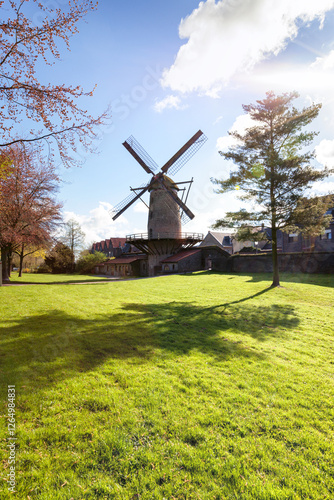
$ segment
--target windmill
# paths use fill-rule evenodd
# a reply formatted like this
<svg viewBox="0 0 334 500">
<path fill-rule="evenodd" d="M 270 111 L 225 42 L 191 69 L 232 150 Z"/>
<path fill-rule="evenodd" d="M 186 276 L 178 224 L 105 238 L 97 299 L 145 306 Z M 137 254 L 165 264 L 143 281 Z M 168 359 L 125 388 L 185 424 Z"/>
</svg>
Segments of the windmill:
<svg viewBox="0 0 334 500">
<path fill-rule="evenodd" d="M 131 194 L 120 203 L 111 211 L 114 221 L 146 193 L 150 193 L 148 224 L 148 234 L 133 235 L 127 236 L 127 241 L 133 244 L 148 255 L 149 275 L 154 275 L 162 259 L 174 253 L 183 247 L 189 248 L 202 239 L 203 235 L 182 233 L 181 224 L 193 219 L 194 215 L 186 204 L 192 180 L 176 184 L 171 178 L 185 165 L 208 139 L 200 130 L 176 152 L 163 166 L 160 170 L 157 164 L 142 147 L 132 135 L 122 144 L 147 173 L 151 175 L 150 181 L 137 188 L 131 188 Z M 184 202 L 179 196 L 179 184 L 189 184 L 189 188 Z"/>
</svg>

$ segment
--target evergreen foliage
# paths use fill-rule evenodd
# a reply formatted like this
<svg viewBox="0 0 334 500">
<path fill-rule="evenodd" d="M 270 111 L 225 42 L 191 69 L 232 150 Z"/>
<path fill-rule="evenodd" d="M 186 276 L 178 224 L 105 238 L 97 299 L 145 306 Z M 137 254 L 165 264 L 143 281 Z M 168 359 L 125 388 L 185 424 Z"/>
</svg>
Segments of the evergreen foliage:
<svg viewBox="0 0 334 500">
<path fill-rule="evenodd" d="M 243 209 L 236 212 L 227 212 L 225 218 L 217 220 L 213 227 L 215 229 L 230 227 L 238 228 L 237 239 L 256 241 L 256 232 L 261 233 L 261 225 L 265 224 L 272 229 L 273 286 L 279 286 L 279 274 L 277 254 L 277 231 L 300 232 L 309 235 L 322 233 L 329 222 L 329 217 L 324 215 L 332 200 L 331 196 L 319 197 L 310 197 L 307 191 L 315 181 L 323 180 L 334 171 L 327 168 L 313 168 L 311 164 L 315 154 L 305 149 L 310 145 L 317 133 L 304 129 L 317 117 L 322 104 L 315 104 L 299 110 L 293 106 L 293 102 L 298 96 L 297 92 L 287 93 L 277 96 L 272 92 L 267 92 L 265 99 L 257 101 L 256 104 L 243 105 L 244 111 L 249 114 L 255 124 L 242 134 L 235 131 L 229 134 L 237 140 L 237 145 L 224 152 L 220 151 L 221 156 L 227 160 L 231 160 L 239 167 L 227 180 L 211 179 L 219 188 L 216 193 L 225 193 L 234 189 L 240 189 L 242 193 L 239 198 L 244 201 L 252 201 L 257 206 L 253 212 Z"/>
<path fill-rule="evenodd" d="M 60 242 L 59 241 L 45 258 L 45 263 L 51 270 L 53 274 L 67 273 L 72 271 L 74 257 L 73 253 L 69 247 Z"/>
</svg>

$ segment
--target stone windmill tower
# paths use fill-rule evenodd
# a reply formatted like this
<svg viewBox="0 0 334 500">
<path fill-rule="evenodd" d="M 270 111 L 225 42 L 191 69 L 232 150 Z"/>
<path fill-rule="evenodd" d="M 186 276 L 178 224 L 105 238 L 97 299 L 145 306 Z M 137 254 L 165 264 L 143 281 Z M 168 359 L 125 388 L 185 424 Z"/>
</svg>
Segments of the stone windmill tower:
<svg viewBox="0 0 334 500">
<path fill-rule="evenodd" d="M 150 193 L 148 222 L 146 234 L 127 235 L 127 242 L 131 243 L 148 255 L 149 276 L 154 276 L 159 270 L 159 262 L 183 248 L 189 248 L 203 239 L 203 235 L 182 233 L 182 224 L 195 217 L 185 204 L 189 191 L 184 202 L 179 196 L 180 184 L 191 184 L 192 180 L 176 184 L 169 175 L 175 175 L 183 166 L 198 150 L 207 140 L 206 136 L 199 130 L 160 170 L 156 163 L 132 136 L 123 143 L 123 145 L 151 177 L 150 181 L 138 188 L 131 188 L 132 193 L 112 210 L 113 220 L 116 219 L 147 192 Z"/>
</svg>

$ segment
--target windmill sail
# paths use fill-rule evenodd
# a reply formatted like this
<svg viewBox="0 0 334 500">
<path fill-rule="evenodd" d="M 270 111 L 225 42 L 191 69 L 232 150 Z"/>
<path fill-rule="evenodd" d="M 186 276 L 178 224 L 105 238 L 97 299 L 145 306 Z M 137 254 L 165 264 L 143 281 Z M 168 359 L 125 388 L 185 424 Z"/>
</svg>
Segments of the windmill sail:
<svg viewBox="0 0 334 500">
<path fill-rule="evenodd" d="M 149 189 L 151 183 L 147 183 L 149 184 L 144 184 L 138 188 L 138 189 L 142 188 L 138 194 L 136 189 L 136 192 L 133 192 L 127 197 L 110 210 L 109 212 L 112 217 L 113 220 L 115 220 L 126 210 Z"/>
<path fill-rule="evenodd" d="M 147 173 L 152 174 L 151 180 L 148 184 L 144 184 L 137 189 L 110 211 L 114 221 L 146 192 L 157 183 L 161 185 L 164 190 L 168 193 L 167 199 L 170 198 L 171 204 L 178 205 L 183 224 L 194 218 L 194 214 L 189 209 L 186 205 L 177 195 L 165 182 L 167 178 L 166 173 L 169 175 L 174 175 L 183 167 L 202 146 L 207 140 L 207 138 L 200 129 L 191 139 L 180 148 L 161 169 L 159 173 L 155 173 L 160 170 L 157 164 L 132 135 L 122 144 L 144 169 Z"/>
<path fill-rule="evenodd" d="M 170 160 L 162 167 L 161 171 L 165 173 L 168 171 L 168 175 L 174 175 L 183 167 L 185 163 L 189 161 L 192 157 L 202 146 L 207 140 L 207 138 L 200 129 Z"/>
<path fill-rule="evenodd" d="M 174 197 L 168 196 L 169 197 L 164 197 L 164 202 L 170 211 L 176 210 L 175 209 L 175 202 Z M 179 204 L 180 210 L 180 215 L 181 223 L 184 225 L 188 223 L 194 217 L 189 217 Z"/>
<path fill-rule="evenodd" d="M 144 149 L 133 136 L 131 136 L 122 144 L 138 162 L 144 169 L 148 173 L 153 174 L 159 170 L 159 166 L 157 164 Z"/>
</svg>

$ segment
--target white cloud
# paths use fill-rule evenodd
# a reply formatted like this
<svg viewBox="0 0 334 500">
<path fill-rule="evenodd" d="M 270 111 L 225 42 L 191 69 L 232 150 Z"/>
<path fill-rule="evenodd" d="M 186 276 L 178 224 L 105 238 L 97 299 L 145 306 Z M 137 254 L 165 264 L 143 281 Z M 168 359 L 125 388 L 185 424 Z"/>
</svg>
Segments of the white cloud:
<svg viewBox="0 0 334 500">
<path fill-rule="evenodd" d="M 188 206 L 192 209 L 195 214 L 195 218 L 186 224 L 183 228 L 183 232 L 198 232 L 206 234 L 217 220 L 223 218 L 227 211 L 235 211 L 247 205 L 239 200 L 237 190 L 223 195 L 214 193 L 213 190 L 218 186 L 212 186 L 211 192 L 211 196 L 205 196 L 205 192 L 203 198 L 196 196 L 191 200 Z"/>
<path fill-rule="evenodd" d="M 140 201 L 133 207 L 134 212 L 139 213 L 143 213 L 147 214 L 148 210 L 148 209 L 144 204 L 144 203 Z"/>
<path fill-rule="evenodd" d="M 166 109 L 174 109 L 178 110 L 187 108 L 186 107 L 186 106 L 181 104 L 181 100 L 179 96 L 169 95 L 160 101 L 157 101 L 154 106 L 155 111 L 159 112 L 159 113 Z"/>
<path fill-rule="evenodd" d="M 310 189 L 310 194 L 313 195 L 322 195 L 333 194 L 334 192 L 334 181 L 319 181 L 314 183 Z"/>
<path fill-rule="evenodd" d="M 221 122 L 222 118 L 223 120 L 223 115 L 220 116 L 215 120 L 213 124 L 216 125 Z"/>
<path fill-rule="evenodd" d="M 317 161 L 323 165 L 332 168 L 334 167 L 334 140 L 326 140 L 326 139 L 321 141 L 319 145 L 315 147 L 316 157 Z"/>
<path fill-rule="evenodd" d="M 236 75 L 253 69 L 255 65 L 272 55 L 276 55 L 285 49 L 288 42 L 296 37 L 300 26 L 315 19 L 319 20 L 321 29 L 325 14 L 334 7 L 334 0 L 279 0 L 208 0 L 200 2 L 198 7 L 186 18 L 181 21 L 179 28 L 180 38 L 188 40 L 180 48 L 173 65 L 164 71 L 161 84 L 175 91 L 185 92 L 198 91 L 216 97 L 221 89 Z"/>
<path fill-rule="evenodd" d="M 311 68 L 318 69 L 325 71 L 332 70 L 334 67 L 334 49 L 327 54 L 317 58 L 316 59 L 314 63 L 312 63 Z"/>
<path fill-rule="evenodd" d="M 118 236 L 123 237 L 131 231 L 128 230 L 129 226 L 128 221 L 122 214 L 116 221 L 113 221 L 109 211 L 113 208 L 111 204 L 106 202 L 100 202 L 99 206 L 90 211 L 88 215 L 82 215 L 71 212 L 65 212 L 64 217 L 65 220 L 74 219 L 79 223 L 86 236 L 86 244 L 88 245 L 94 242 L 100 241 L 109 237 Z"/>
<path fill-rule="evenodd" d="M 334 64 L 334 58 L 331 53 L 322 57 L 318 57 L 315 62 L 309 65 L 298 64 L 290 65 L 292 64 L 269 65 L 263 69 L 255 70 L 252 75 L 240 77 L 238 82 L 251 88 L 256 88 L 257 92 L 262 88 L 265 92 L 269 88 L 275 88 L 275 92 L 286 92 L 296 88 L 302 94 L 310 94 L 309 99 L 309 104 L 316 102 L 331 102 L 333 99 L 334 74 L 328 65 L 332 63 L 331 58 L 333 57 Z"/>
<path fill-rule="evenodd" d="M 244 114 L 238 116 L 229 131 L 230 132 L 236 131 L 241 134 L 245 133 L 246 129 L 257 125 L 258 122 L 252 119 L 249 114 Z M 230 147 L 237 146 L 239 142 L 237 139 L 229 135 L 218 137 L 217 141 L 216 146 L 219 151 L 227 151 Z"/>
</svg>

